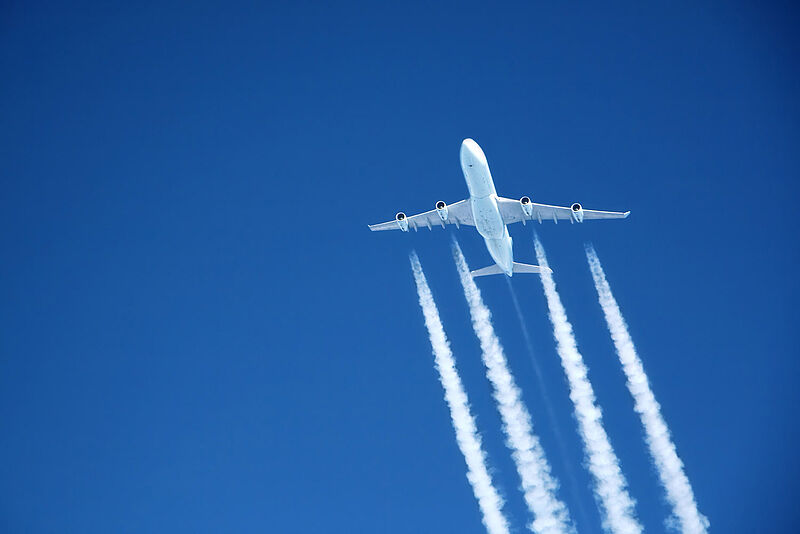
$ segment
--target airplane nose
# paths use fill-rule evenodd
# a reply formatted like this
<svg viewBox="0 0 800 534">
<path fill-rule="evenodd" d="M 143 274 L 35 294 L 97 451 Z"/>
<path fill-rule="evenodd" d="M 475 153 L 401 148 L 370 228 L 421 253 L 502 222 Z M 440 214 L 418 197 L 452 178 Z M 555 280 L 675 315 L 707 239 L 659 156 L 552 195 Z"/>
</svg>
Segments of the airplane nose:
<svg viewBox="0 0 800 534">
<path fill-rule="evenodd" d="M 466 138 L 462 142 L 460 154 L 462 162 L 467 162 L 470 164 L 479 163 L 486 164 L 486 157 L 479 145 L 475 141 L 470 138 Z"/>
</svg>

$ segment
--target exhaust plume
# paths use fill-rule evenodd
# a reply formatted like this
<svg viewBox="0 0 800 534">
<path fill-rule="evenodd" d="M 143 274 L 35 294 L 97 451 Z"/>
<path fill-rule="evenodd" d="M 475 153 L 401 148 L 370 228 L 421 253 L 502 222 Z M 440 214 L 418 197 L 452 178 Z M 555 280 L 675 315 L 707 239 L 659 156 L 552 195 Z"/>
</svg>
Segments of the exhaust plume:
<svg viewBox="0 0 800 534">
<path fill-rule="evenodd" d="M 705 533 L 709 525 L 708 520 L 699 512 L 690 483 L 684 471 L 682 462 L 678 456 L 668 428 L 660 412 L 660 407 L 649 385 L 648 379 L 628 331 L 627 325 L 612 293 L 601 264 L 593 246 L 590 244 L 586 246 L 586 254 L 601 306 L 620 361 L 627 379 L 627 386 L 634 399 L 635 411 L 639 414 L 644 430 L 649 451 L 665 491 L 667 499 L 673 509 L 673 516 L 668 523 L 680 526 L 682 532 L 688 534 L 698 534 Z"/>
<path fill-rule="evenodd" d="M 454 240 L 453 253 L 469 308 L 474 330 L 480 342 L 482 357 L 503 424 L 504 433 L 522 483 L 521 487 L 526 503 L 535 519 L 528 528 L 539 534 L 551 534 L 573 532 L 566 506 L 556 496 L 558 484 L 551 474 L 551 470 L 537 436 L 533 432 L 530 415 L 521 398 L 521 394 L 508 367 L 505 355 L 491 323 L 490 313 L 483 301 L 458 243 Z"/>
<path fill-rule="evenodd" d="M 601 411 L 597 405 L 592 386 L 587 376 L 587 368 L 577 347 L 573 332 L 550 271 L 543 268 L 541 276 L 559 356 L 567 378 L 580 434 L 584 444 L 584 451 L 588 468 L 594 480 L 594 493 L 600 505 L 604 528 L 616 534 L 638 534 L 643 530 L 634 514 L 634 502 L 628 493 L 626 481 L 603 425 Z M 538 265 L 548 267 L 546 255 L 538 236 L 534 237 Z"/>
<path fill-rule="evenodd" d="M 490 534 L 509 534 L 509 529 L 506 518 L 502 512 L 503 501 L 494 486 L 486 465 L 486 456 L 481 445 L 481 438 L 469 408 L 468 398 L 456 368 L 454 359 L 434 300 L 417 255 L 413 251 L 410 258 L 419 298 L 435 359 L 435 365 L 440 377 L 456 434 L 456 440 L 468 466 L 467 476 L 479 505 L 482 515 L 482 522 Z"/>
</svg>

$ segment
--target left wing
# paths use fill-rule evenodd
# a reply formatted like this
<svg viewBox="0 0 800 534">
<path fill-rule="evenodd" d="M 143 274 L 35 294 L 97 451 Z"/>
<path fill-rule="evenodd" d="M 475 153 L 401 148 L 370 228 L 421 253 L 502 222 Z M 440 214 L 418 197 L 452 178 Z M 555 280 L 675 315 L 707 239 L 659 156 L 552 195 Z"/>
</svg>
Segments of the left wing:
<svg viewBox="0 0 800 534">
<path fill-rule="evenodd" d="M 403 212 L 398 213 L 395 220 L 368 226 L 372 231 L 399 230 L 407 231 L 412 227 L 415 231 L 421 228 L 426 228 L 431 229 L 435 226 L 440 226 L 444 227 L 446 224 L 465 225 L 474 226 L 472 210 L 468 199 L 457 202 L 451 205 L 447 205 L 442 202 L 437 202 L 437 206 L 442 205 L 444 206 L 417 215 L 407 216 Z"/>
<path fill-rule="evenodd" d="M 522 200 L 527 200 L 527 204 L 523 204 L 522 201 L 502 197 L 498 197 L 497 202 L 504 223 L 509 224 L 531 220 L 540 222 L 550 220 L 556 223 L 560 220 L 569 220 L 573 222 L 581 222 L 594 219 L 614 219 L 627 218 L 631 211 L 621 212 L 589 210 L 583 209 L 581 205 L 576 203 L 569 207 L 565 207 L 534 203 L 524 196 Z"/>
</svg>

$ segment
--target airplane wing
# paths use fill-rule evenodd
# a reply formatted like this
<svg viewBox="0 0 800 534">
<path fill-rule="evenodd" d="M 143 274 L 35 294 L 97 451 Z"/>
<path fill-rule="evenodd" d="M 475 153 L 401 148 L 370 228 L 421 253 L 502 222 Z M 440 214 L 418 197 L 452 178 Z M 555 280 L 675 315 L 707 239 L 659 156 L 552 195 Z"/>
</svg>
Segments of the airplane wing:
<svg viewBox="0 0 800 534">
<path fill-rule="evenodd" d="M 472 210 L 468 199 L 449 205 L 445 205 L 444 208 L 431 210 L 417 215 L 407 216 L 401 212 L 397 214 L 395 220 L 368 226 L 373 231 L 396 230 L 402 230 L 407 231 L 412 227 L 415 231 L 421 228 L 426 228 L 431 229 L 435 226 L 440 226 L 444 227 L 447 224 L 455 224 L 457 228 L 461 225 L 474 226 Z M 444 213 L 446 218 L 443 220 L 439 213 Z"/>
<path fill-rule="evenodd" d="M 529 201 L 525 206 L 520 200 L 498 197 L 498 206 L 505 225 L 530 220 L 540 222 L 550 220 L 556 223 L 560 220 L 569 220 L 573 222 L 581 222 L 585 220 L 602 219 L 612 219 L 627 218 L 631 212 L 621 212 L 590 210 L 584 209 L 577 203 L 569 207 L 565 207 L 534 203 Z M 523 200 L 528 200 L 525 196 Z"/>
</svg>

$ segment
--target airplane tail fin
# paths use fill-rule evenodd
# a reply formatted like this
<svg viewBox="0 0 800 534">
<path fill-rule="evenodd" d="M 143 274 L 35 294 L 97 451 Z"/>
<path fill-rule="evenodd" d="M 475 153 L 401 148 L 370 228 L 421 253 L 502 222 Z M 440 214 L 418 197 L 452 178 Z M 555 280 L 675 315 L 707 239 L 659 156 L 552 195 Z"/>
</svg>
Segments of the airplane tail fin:
<svg viewBox="0 0 800 534">
<path fill-rule="evenodd" d="M 513 262 L 513 273 L 519 273 L 538 274 L 545 270 L 552 272 L 550 268 L 545 268 L 535 265 Z M 470 273 L 472 278 L 497 274 L 504 274 L 504 270 L 497 264 L 473 271 Z"/>
</svg>

